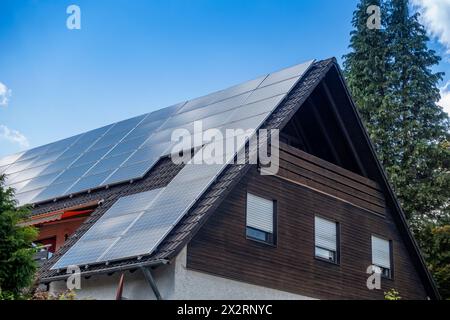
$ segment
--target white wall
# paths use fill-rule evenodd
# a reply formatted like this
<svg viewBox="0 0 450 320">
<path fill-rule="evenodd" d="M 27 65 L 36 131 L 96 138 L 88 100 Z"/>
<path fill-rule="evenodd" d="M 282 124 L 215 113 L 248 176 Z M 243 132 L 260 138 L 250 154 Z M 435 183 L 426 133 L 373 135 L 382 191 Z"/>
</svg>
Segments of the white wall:
<svg viewBox="0 0 450 320">
<path fill-rule="evenodd" d="M 152 273 L 163 299 L 177 300 L 178 299 L 220 299 L 227 300 L 231 299 L 246 300 L 258 299 L 263 300 L 289 299 L 294 300 L 312 299 L 312 298 L 232 280 L 186 269 L 186 254 L 187 250 L 185 247 L 172 264 L 159 267 L 151 272 Z M 77 299 L 93 299 L 102 300 L 115 298 L 120 276 L 120 273 L 115 273 L 111 276 L 105 275 L 101 275 L 93 276 L 88 279 L 81 278 L 81 290 L 77 290 Z M 132 273 L 125 271 L 123 296 L 129 299 L 155 299 L 155 295 L 139 269 Z M 51 283 L 50 288 L 51 292 L 63 291 L 65 287 L 65 283 L 60 281 Z"/>
<path fill-rule="evenodd" d="M 313 299 L 308 297 L 289 293 L 282 291 L 263 287 L 211 275 L 186 269 L 186 257 L 187 249 L 185 247 L 178 256 L 176 260 L 175 271 L 175 291 L 171 299 L 197 299 L 206 300 L 211 299 L 228 300 L 232 299 L 243 300 L 275 300 L 279 299 L 294 300 L 298 300 Z"/>
</svg>

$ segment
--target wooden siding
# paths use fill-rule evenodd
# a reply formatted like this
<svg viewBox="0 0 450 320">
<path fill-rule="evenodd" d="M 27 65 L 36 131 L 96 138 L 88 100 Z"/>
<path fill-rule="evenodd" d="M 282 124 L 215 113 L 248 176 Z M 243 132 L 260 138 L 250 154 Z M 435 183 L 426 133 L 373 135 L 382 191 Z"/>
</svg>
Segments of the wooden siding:
<svg viewBox="0 0 450 320">
<path fill-rule="evenodd" d="M 373 213 L 385 215 L 385 200 L 379 185 L 368 179 L 318 158 L 300 150 L 281 143 L 280 148 L 280 169 L 277 175 L 293 183 L 298 183 L 311 188 L 328 194 L 372 212 Z"/>
<path fill-rule="evenodd" d="M 256 167 L 252 168 L 196 235 L 188 245 L 187 260 L 187 268 L 228 278 L 322 299 L 383 299 L 383 291 L 395 288 L 404 299 L 425 299 L 425 291 L 389 212 L 385 207 L 382 193 L 376 183 L 322 160 L 290 147 L 283 146 L 280 155 L 281 169 L 278 176 L 261 176 Z M 277 204 L 277 245 L 271 246 L 246 239 L 245 228 L 246 192 L 275 200 Z M 393 240 L 393 279 L 382 279 L 382 290 L 368 290 L 366 286 L 367 275 L 365 271 L 371 263 L 371 238 L 372 234 Z M 314 257 L 314 215 L 338 221 L 340 228 L 340 261 L 339 265 L 319 260 Z"/>
</svg>

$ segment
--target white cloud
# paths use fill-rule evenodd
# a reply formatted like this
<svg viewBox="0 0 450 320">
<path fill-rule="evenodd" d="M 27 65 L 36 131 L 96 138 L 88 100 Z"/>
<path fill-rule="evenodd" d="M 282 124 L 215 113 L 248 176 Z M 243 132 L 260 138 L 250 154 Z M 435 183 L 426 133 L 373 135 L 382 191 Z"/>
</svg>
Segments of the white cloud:
<svg viewBox="0 0 450 320">
<path fill-rule="evenodd" d="M 7 86 L 0 82 L 0 107 L 5 107 L 8 105 L 10 96 L 11 96 L 11 88 L 10 90 Z"/>
<path fill-rule="evenodd" d="M 440 88 L 441 98 L 441 99 L 438 104 L 443 107 L 446 112 L 450 115 L 450 81 L 448 81 L 446 85 Z"/>
<path fill-rule="evenodd" d="M 29 142 L 28 140 L 23 134 L 16 130 L 11 129 L 4 125 L 0 125 L 0 139 L 6 140 L 10 142 L 18 144 L 22 147 L 27 148 L 29 147 Z"/>
<path fill-rule="evenodd" d="M 422 22 L 426 27 L 431 35 L 437 38 L 440 43 L 446 47 L 448 53 L 450 54 L 450 0 L 412 0 L 412 3 L 416 6 L 418 10 L 421 14 L 421 18 Z"/>
</svg>

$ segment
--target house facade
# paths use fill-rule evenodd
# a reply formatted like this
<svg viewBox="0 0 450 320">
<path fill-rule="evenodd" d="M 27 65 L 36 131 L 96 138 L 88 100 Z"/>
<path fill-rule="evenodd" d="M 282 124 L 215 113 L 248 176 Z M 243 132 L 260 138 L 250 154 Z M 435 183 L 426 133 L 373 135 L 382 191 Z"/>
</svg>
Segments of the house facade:
<svg viewBox="0 0 450 320">
<path fill-rule="evenodd" d="M 260 79 L 182 104 L 169 116 L 163 116 L 170 108 L 160 110 L 162 127 L 177 128 L 181 119 L 198 120 L 199 111 L 212 110 L 216 118 L 204 117 L 204 123 L 211 123 L 211 127 L 237 128 L 248 119 L 254 119 L 255 129 L 279 130 L 279 145 L 271 155 L 271 164 L 278 164 L 275 172 L 259 162 L 227 163 L 222 166 L 199 167 L 174 161 L 173 154 L 159 154 L 145 172 L 137 178 L 90 185 L 76 188 L 80 181 L 90 181 L 103 173 L 85 174 L 62 195 L 47 196 L 51 185 L 29 201 L 29 191 L 23 192 L 23 202 L 33 204 L 33 214 L 24 224 L 39 225 L 44 245 L 54 238 L 55 254 L 45 262 L 39 272 L 40 281 L 47 290 L 55 293 L 67 289 L 67 279 L 73 279 L 69 266 L 79 266 L 81 288 L 76 290 L 79 298 L 113 299 L 383 299 L 385 290 L 396 289 L 403 299 L 440 299 L 437 290 L 371 144 L 335 59 L 311 62 L 270 74 Z M 128 135 L 151 129 L 154 122 L 141 120 Z M 120 165 L 119 169 L 109 169 L 106 181 L 128 166 Z M 188 151 L 195 153 L 206 147 L 202 144 Z M 230 108 L 243 95 L 246 102 Z M 150 139 L 161 136 L 164 130 L 151 134 Z M 137 138 L 123 139 L 127 147 Z M 247 156 L 251 151 L 244 146 L 240 152 Z M 80 158 L 102 148 L 82 152 Z M 118 143 L 110 152 L 115 152 L 122 142 Z M 15 162 L 1 168 L 7 171 Z M 239 157 L 239 150 L 230 157 Z M 140 145 L 137 152 L 146 149 Z"/>
</svg>

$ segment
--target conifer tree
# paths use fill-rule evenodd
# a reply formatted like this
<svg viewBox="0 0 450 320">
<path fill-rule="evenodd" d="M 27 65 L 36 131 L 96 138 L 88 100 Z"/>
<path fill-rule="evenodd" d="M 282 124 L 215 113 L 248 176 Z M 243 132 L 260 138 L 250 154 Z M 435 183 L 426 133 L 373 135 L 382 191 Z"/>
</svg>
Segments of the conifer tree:
<svg viewBox="0 0 450 320">
<path fill-rule="evenodd" d="M 412 227 L 424 255 L 444 298 L 450 298 L 448 279 L 450 279 L 447 251 L 450 215 L 450 131 L 449 117 L 437 103 L 440 99 L 438 84 L 442 79 L 443 74 L 431 70 L 440 62 L 440 57 L 427 47 L 429 39 L 424 28 L 419 22 L 419 14 L 410 14 L 408 0 L 361 0 L 354 14 L 353 25 L 355 29 L 351 34 L 350 53 L 344 57 L 344 69 L 351 92 L 365 123 L 378 154 Z M 365 26 L 368 18 L 367 9 L 368 5 L 380 5 L 383 12 L 381 30 L 372 30 Z"/>
<path fill-rule="evenodd" d="M 389 63 L 387 77 L 389 93 L 386 97 L 387 103 L 392 111 L 393 124 L 389 131 L 392 142 L 381 149 L 390 148 L 395 153 L 386 167 L 387 172 L 408 217 L 415 219 L 429 218 L 448 213 L 450 196 L 450 175 L 449 122 L 448 115 L 437 104 L 440 98 L 438 84 L 444 74 L 432 72 L 432 68 L 438 64 L 441 58 L 432 50 L 428 49 L 428 43 L 429 39 L 424 28 L 419 22 L 419 13 L 409 15 L 408 0 L 392 0 L 388 6 L 388 16 L 386 33 L 389 50 Z"/>
<path fill-rule="evenodd" d="M 351 33 L 350 47 L 352 51 L 344 56 L 344 72 L 352 95 L 357 104 L 360 113 L 366 126 L 380 158 L 385 165 L 391 157 L 390 149 L 382 147 L 389 142 L 389 129 L 392 125 L 392 120 L 385 97 L 388 91 L 387 81 L 388 55 L 386 28 L 386 12 L 385 7 L 381 0 L 362 0 L 358 5 L 354 13 L 352 22 L 354 29 Z M 381 28 L 370 29 L 367 24 L 369 17 L 367 10 L 372 4 L 381 8 Z"/>
<path fill-rule="evenodd" d="M 436 104 L 439 99 L 438 83 L 442 78 L 442 73 L 433 73 L 431 69 L 440 59 L 433 50 L 429 50 L 427 46 L 428 38 L 425 30 L 418 20 L 418 14 L 409 15 L 407 0 L 382 1 L 378 0 L 361 0 L 354 14 L 353 23 L 355 29 L 351 35 L 350 47 L 353 51 L 345 56 L 344 68 L 349 86 L 382 163 L 408 217 L 418 220 L 449 213 L 450 179 L 449 122 L 447 114 Z M 368 5 L 379 5 L 382 9 L 382 25 L 380 30 L 369 29 L 366 24 L 368 18 L 367 9 Z"/>
</svg>

